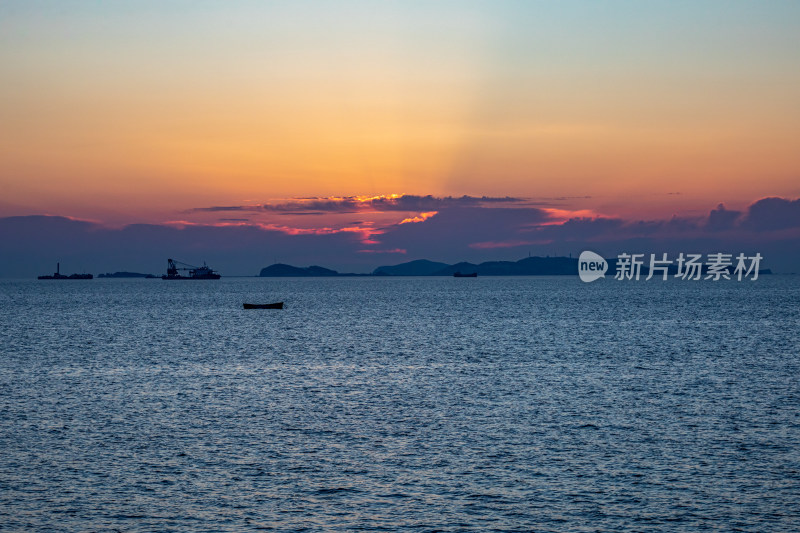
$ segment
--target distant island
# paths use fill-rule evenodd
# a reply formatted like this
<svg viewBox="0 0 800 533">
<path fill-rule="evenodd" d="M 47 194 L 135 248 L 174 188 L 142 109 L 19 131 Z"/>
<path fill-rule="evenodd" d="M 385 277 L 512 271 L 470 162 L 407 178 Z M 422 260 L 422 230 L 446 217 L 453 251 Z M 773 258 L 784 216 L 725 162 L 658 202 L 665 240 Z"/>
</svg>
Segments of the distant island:
<svg viewBox="0 0 800 533">
<path fill-rule="evenodd" d="M 336 271 L 317 266 L 311 266 L 304 268 L 279 263 L 263 268 L 260 272 L 260 277 L 324 277 L 337 276 L 340 274 Z"/>
<path fill-rule="evenodd" d="M 146 274 L 140 273 L 123 271 L 121 272 L 98 274 L 98 278 L 140 278 L 155 279 L 158 277 L 152 274 Z"/>
<path fill-rule="evenodd" d="M 366 276 L 452 276 L 457 272 L 464 274 L 476 273 L 481 276 L 536 275 L 577 275 L 577 258 L 563 257 L 529 257 L 515 262 L 507 261 L 493 261 L 476 264 L 465 262 L 450 264 L 422 259 L 389 266 L 380 266 L 370 274 L 340 273 L 334 270 L 318 266 L 300 267 L 284 264 L 276 264 L 263 268 L 260 272 L 259 277 L 307 277 Z"/>
<path fill-rule="evenodd" d="M 307 277 L 400 276 L 452 276 L 456 273 L 465 274 L 476 273 L 480 276 L 578 276 L 578 259 L 571 257 L 542 257 L 534 256 L 515 261 L 490 261 L 477 264 L 466 262 L 450 264 L 422 259 L 399 264 L 379 267 L 369 274 L 340 273 L 334 270 L 319 266 L 299 267 L 286 264 L 275 264 L 261 269 L 259 277 Z M 609 266 L 606 276 L 614 277 L 616 270 L 616 258 L 605 259 Z M 674 276 L 677 272 L 677 265 L 669 265 L 668 273 Z M 640 275 L 647 276 L 649 268 L 646 264 L 641 267 Z M 771 269 L 760 269 L 758 274 L 771 274 Z M 707 267 L 704 263 L 701 268 L 702 275 L 707 273 Z"/>
<path fill-rule="evenodd" d="M 463 262 L 449 264 L 425 260 L 418 260 L 390 266 L 382 266 L 375 269 L 372 274 L 378 276 L 452 276 L 457 272 L 464 274 L 476 273 L 481 276 L 548 275 L 577 275 L 577 258 L 563 257 L 528 257 L 515 262 L 509 261 L 491 261 L 478 264 Z"/>
</svg>

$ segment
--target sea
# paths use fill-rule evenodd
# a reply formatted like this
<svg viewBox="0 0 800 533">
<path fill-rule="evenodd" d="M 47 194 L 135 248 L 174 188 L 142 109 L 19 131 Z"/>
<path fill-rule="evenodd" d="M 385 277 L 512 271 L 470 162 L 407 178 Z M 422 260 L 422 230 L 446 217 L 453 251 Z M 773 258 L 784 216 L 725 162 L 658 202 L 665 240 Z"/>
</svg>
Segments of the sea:
<svg viewBox="0 0 800 533">
<path fill-rule="evenodd" d="M 89 281 L 0 280 L 0 531 L 419 531 L 800 531 L 800 276 L 762 276 L 754 281 L 581 281 L 576 277 L 392 278 L 224 278 L 218 281 L 165 281 L 158 279 L 97 279 Z M 243 310 L 242 303 L 286 302 L 283 310 Z"/>
</svg>

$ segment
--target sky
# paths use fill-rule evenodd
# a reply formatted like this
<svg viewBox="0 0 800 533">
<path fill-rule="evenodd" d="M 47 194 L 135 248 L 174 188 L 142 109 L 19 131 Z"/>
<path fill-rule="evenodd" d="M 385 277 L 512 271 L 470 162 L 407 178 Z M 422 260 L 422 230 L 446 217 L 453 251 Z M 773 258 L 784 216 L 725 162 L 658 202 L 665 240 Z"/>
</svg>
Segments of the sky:
<svg viewBox="0 0 800 533">
<path fill-rule="evenodd" d="M 41 227 L 40 216 L 61 217 L 112 232 L 146 225 L 180 233 L 187 231 L 253 231 L 286 262 L 315 259 L 299 251 L 302 239 L 313 235 L 339 243 L 326 259 L 335 265 L 355 268 L 390 258 L 410 260 L 429 252 L 419 236 L 406 242 L 389 236 L 411 232 L 458 234 L 464 245 L 433 259 L 453 261 L 500 251 L 519 256 L 551 250 L 573 251 L 597 233 L 572 234 L 568 228 L 618 221 L 626 228 L 673 227 L 673 244 L 697 244 L 697 232 L 706 232 L 702 246 L 719 246 L 720 217 L 741 242 L 796 244 L 800 219 L 794 202 L 800 194 L 800 3 L 793 1 L 632 1 L 246 2 L 94 2 L 0 1 L 0 215 L 14 228 L 24 216 L 31 227 Z M 3 234 L 0 274 L 19 271 L 21 249 L 13 237 Z M 750 215 L 774 198 L 787 218 L 766 228 Z M 619 241 L 609 251 L 621 248 L 624 231 L 610 230 L 603 242 Z M 655 249 L 661 241 L 647 233 L 637 245 Z M 461 233 L 481 219 L 480 238 Z M 791 253 L 777 262 L 795 269 Z M 33 230 L 29 242 L 47 241 Z"/>
</svg>

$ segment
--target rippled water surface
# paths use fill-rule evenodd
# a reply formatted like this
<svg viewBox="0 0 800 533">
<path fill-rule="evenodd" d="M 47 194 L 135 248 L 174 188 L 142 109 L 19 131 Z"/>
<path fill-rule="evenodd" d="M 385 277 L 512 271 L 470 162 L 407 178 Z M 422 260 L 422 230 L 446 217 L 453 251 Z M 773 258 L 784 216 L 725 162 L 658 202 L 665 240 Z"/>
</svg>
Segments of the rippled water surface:
<svg viewBox="0 0 800 533">
<path fill-rule="evenodd" d="M 168 282 L 160 280 L 0 281 L 0 530 L 223 531 L 271 530 L 459 531 L 694 530 L 798 531 L 800 522 L 800 278 L 767 275 L 754 282 L 580 282 L 575 278 L 228 279 L 202 282 Z M 285 310 L 243 311 L 242 302 L 264 303 L 285 300 Z"/>
</svg>

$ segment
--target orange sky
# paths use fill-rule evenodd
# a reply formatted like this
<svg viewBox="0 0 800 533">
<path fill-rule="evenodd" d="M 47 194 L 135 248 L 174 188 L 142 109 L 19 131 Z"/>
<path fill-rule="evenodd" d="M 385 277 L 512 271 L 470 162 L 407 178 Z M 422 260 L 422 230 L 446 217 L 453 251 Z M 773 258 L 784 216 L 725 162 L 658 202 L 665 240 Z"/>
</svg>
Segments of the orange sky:
<svg viewBox="0 0 800 533">
<path fill-rule="evenodd" d="M 0 215 L 44 213 L 86 217 L 114 223 L 174 220 L 188 208 L 311 196 L 406 194 L 518 196 L 527 198 L 592 197 L 559 201 L 565 209 L 591 209 L 598 213 L 658 217 L 706 211 L 720 202 L 740 208 L 763 196 L 800 197 L 800 5 L 733 2 L 620 4 L 503 2 L 399 4 L 301 2 L 274 6 L 235 2 L 190 7 L 143 2 L 134 8 L 80 3 L 30 4 L 11 2 L 0 7 L 0 178 Z"/>
</svg>

